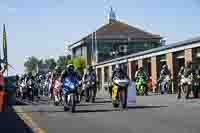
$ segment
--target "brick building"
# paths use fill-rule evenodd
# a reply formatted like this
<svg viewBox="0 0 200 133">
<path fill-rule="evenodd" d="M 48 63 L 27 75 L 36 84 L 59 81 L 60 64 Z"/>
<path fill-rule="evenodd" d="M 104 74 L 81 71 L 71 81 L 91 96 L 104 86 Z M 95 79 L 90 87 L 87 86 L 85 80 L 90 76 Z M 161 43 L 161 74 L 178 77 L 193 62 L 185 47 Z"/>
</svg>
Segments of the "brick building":
<svg viewBox="0 0 200 133">
<path fill-rule="evenodd" d="M 167 45 L 157 48 L 145 51 L 115 59 L 99 63 L 96 65 L 97 73 L 99 81 L 101 81 L 101 85 L 104 86 L 111 77 L 112 69 L 116 64 L 122 64 L 127 65 L 127 72 L 130 78 L 132 79 L 137 69 L 136 67 L 145 66 L 149 69 L 148 73 L 149 77 L 153 80 L 154 83 L 156 83 L 159 77 L 160 71 L 162 64 L 166 63 L 169 67 L 171 71 L 172 75 L 173 83 L 172 91 L 174 92 L 176 91 L 177 75 L 179 70 L 181 66 L 184 66 L 186 62 L 190 61 L 193 63 L 193 67 L 195 68 L 199 68 L 200 70 L 200 37 L 196 37 L 191 39 Z M 104 88 L 103 86 L 102 89 Z"/>
</svg>

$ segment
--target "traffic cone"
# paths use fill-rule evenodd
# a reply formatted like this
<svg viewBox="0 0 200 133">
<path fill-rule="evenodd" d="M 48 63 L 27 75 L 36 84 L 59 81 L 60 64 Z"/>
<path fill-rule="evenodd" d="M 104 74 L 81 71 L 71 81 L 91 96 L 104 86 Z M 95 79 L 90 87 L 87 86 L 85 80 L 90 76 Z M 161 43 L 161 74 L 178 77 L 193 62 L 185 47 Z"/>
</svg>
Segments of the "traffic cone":
<svg viewBox="0 0 200 133">
<path fill-rule="evenodd" d="M 5 111 L 6 103 L 6 92 L 2 90 L 0 92 L 0 112 L 4 112 Z"/>
</svg>

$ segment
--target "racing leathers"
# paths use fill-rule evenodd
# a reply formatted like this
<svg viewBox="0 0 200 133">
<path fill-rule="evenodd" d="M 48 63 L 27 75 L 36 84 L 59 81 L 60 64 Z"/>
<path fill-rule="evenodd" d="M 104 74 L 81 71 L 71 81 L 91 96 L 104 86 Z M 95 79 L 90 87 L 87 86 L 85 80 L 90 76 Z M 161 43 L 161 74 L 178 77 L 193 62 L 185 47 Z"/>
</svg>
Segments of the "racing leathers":
<svg viewBox="0 0 200 133">
<path fill-rule="evenodd" d="M 90 70 L 89 72 L 89 70 L 84 74 L 83 81 L 84 79 L 85 89 L 85 93 L 87 103 L 90 99 L 91 97 L 93 102 L 95 101 L 95 100 L 97 88 L 96 84 L 97 86 L 96 79 L 96 74 L 95 70 Z"/>
<path fill-rule="evenodd" d="M 161 94 L 163 94 L 167 91 L 169 91 L 170 84 L 171 76 L 170 70 L 166 67 L 162 68 L 160 75 L 159 84 L 160 82 L 160 88 Z"/>
</svg>

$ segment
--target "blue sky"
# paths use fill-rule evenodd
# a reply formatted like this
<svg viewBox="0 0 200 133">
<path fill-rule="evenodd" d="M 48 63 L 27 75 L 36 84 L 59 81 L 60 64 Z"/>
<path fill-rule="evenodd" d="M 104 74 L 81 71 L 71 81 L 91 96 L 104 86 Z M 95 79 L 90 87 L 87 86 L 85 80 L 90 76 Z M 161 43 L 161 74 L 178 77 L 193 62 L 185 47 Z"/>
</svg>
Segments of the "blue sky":
<svg viewBox="0 0 200 133">
<path fill-rule="evenodd" d="M 109 12 L 109 7 L 112 5 L 117 15 L 118 19 L 132 25 L 143 29 L 147 31 L 159 34 L 167 40 L 167 43 L 171 43 L 186 39 L 193 37 L 200 36 L 200 0 L 123 0 L 97 0 L 72 0 L 74 1 L 66 0 L 0 0 L 0 30 L 3 30 L 2 24 L 5 23 L 7 30 L 9 62 L 14 66 L 15 70 L 14 72 L 22 73 L 24 70 L 23 64 L 26 57 L 33 55 L 39 57 L 56 57 L 64 54 L 64 41 L 68 41 L 72 42 L 79 39 L 107 22 L 107 16 Z M 0 38 L 2 43 L 2 33 L 0 33 Z"/>
</svg>

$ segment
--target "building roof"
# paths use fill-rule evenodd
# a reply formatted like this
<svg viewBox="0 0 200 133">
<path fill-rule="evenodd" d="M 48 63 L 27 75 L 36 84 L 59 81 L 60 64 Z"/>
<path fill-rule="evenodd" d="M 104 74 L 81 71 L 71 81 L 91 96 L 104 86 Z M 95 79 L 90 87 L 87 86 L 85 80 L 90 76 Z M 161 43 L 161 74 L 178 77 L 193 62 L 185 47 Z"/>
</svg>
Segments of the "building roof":
<svg viewBox="0 0 200 133">
<path fill-rule="evenodd" d="M 131 58 L 133 57 L 142 56 L 146 54 L 154 53 L 157 52 L 165 50 L 179 47 L 187 45 L 194 43 L 200 42 L 200 37 L 196 37 L 194 38 L 182 41 L 175 43 L 162 46 L 158 48 L 155 48 L 148 50 L 137 53 L 136 53 L 129 55 L 125 56 L 110 60 L 102 62 L 101 62 L 95 65 L 97 66 L 109 63 L 118 61 Z"/>
<path fill-rule="evenodd" d="M 138 28 L 134 27 L 123 22 L 122 22 L 115 20 L 111 20 L 113 21 L 108 21 L 110 22 L 106 24 L 101 27 L 95 31 L 97 39 L 128 39 L 126 38 L 133 39 L 161 39 L 161 36 L 159 35 L 154 34 L 150 33 Z M 79 41 L 71 45 L 71 46 L 81 41 L 82 40 L 92 39 L 92 33 L 91 33 Z"/>
</svg>

